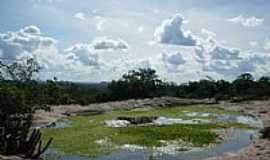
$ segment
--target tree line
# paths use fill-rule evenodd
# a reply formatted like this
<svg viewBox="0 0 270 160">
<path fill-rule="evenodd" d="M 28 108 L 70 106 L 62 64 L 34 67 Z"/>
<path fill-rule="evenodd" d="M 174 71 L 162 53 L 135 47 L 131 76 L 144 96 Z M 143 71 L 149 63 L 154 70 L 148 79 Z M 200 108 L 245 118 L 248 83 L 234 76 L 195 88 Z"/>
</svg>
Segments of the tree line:
<svg viewBox="0 0 270 160">
<path fill-rule="evenodd" d="M 34 95 L 39 102 L 50 105 L 71 104 L 76 104 L 87 105 L 93 103 L 133 99 L 148 98 L 164 96 L 171 96 L 185 98 L 195 98 L 199 99 L 208 98 L 214 98 L 217 100 L 231 100 L 236 101 L 238 100 L 265 99 L 270 97 L 270 77 L 264 76 L 256 80 L 250 73 L 244 73 L 240 75 L 233 81 L 222 80 L 215 80 L 211 77 L 207 77 L 198 81 L 191 81 L 186 83 L 178 84 L 171 82 L 167 82 L 160 79 L 155 70 L 148 68 L 144 69 L 132 70 L 122 75 L 120 79 L 109 82 L 93 83 L 76 83 L 64 81 L 58 81 L 56 77 L 51 80 L 43 81 L 38 80 L 30 81 L 32 83 L 18 83 L 18 79 L 22 80 L 19 82 L 24 82 L 32 76 L 31 72 L 26 75 L 10 75 L 8 79 L 0 79 L 0 85 L 7 84 L 29 92 Z M 1 78 L 4 74 L 0 74 Z"/>
<path fill-rule="evenodd" d="M 215 80 L 211 77 L 207 77 L 198 81 L 191 81 L 187 83 L 179 84 L 171 82 L 165 82 L 158 78 L 155 70 L 151 69 L 140 69 L 136 71 L 131 71 L 123 75 L 121 79 L 108 83 L 108 89 L 106 93 L 109 100 L 123 100 L 133 98 L 147 98 L 163 96 L 171 96 L 185 98 L 195 98 L 199 99 L 210 98 L 214 98 L 217 100 L 229 100 L 236 101 L 258 99 L 266 99 L 270 97 L 270 77 L 264 76 L 260 77 L 257 81 L 250 73 L 244 73 L 238 76 L 235 80 L 231 81 L 222 80 Z"/>
</svg>

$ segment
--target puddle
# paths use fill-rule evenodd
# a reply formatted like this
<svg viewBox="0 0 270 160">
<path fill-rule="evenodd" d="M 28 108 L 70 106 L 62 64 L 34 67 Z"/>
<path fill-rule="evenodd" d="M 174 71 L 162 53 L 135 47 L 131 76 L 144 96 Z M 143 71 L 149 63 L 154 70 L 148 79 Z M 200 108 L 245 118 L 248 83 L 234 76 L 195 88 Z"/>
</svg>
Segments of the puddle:
<svg viewBox="0 0 270 160">
<path fill-rule="evenodd" d="M 262 122 L 257 119 L 256 117 L 248 115 L 242 116 L 244 115 L 221 115 L 217 117 L 217 120 L 220 121 L 231 122 L 235 122 L 249 125 L 250 126 L 256 128 L 262 128 L 263 126 Z"/>
<path fill-rule="evenodd" d="M 35 124 L 31 127 L 34 128 L 66 128 L 71 126 L 72 124 L 69 120 L 63 119 L 59 120 L 55 122 L 42 124 Z"/>
<path fill-rule="evenodd" d="M 189 112 L 185 114 L 186 116 L 195 117 L 208 117 L 212 116 L 216 117 L 219 115 L 215 113 L 203 112 Z"/>
<path fill-rule="evenodd" d="M 224 130 L 217 130 L 222 132 L 222 136 L 224 133 L 225 140 L 218 144 L 216 144 L 210 147 L 198 148 L 187 147 L 188 149 L 182 148 L 178 149 L 179 147 L 173 142 L 171 142 L 169 147 L 164 147 L 156 148 L 151 150 L 140 146 L 129 145 L 127 144 L 122 147 L 121 146 L 119 151 L 112 153 L 108 155 L 99 156 L 94 158 L 90 158 L 85 156 L 64 154 L 55 150 L 51 149 L 47 151 L 45 155 L 46 159 L 51 160 L 147 160 L 152 159 L 149 157 L 154 157 L 155 160 L 199 160 L 203 159 L 217 156 L 221 156 L 228 152 L 234 153 L 247 146 L 252 142 L 252 138 L 258 134 L 257 129 L 252 130 L 232 129 L 228 129 Z M 196 119 L 186 120 L 178 118 L 158 117 L 152 120 L 151 124 L 158 125 L 181 124 L 193 124 L 210 123 L 222 121 L 229 122 L 236 122 L 246 124 L 256 128 L 260 128 L 262 124 L 256 117 L 248 115 L 228 115 L 224 114 L 220 115 L 213 113 L 193 112 L 195 113 L 187 113 L 191 116 L 196 116 L 200 115 L 203 117 L 214 116 L 214 120 L 212 119 Z M 117 119 L 113 120 L 108 120 L 104 123 L 112 127 L 126 127 L 132 123 L 127 120 L 122 120 Z M 67 121 L 58 121 L 53 128 L 61 128 L 66 127 L 72 125 Z M 106 140 L 100 140 L 96 143 L 106 143 Z"/>
<path fill-rule="evenodd" d="M 137 148 L 139 149 L 123 149 L 115 153 L 109 155 L 96 157 L 97 158 L 91 158 L 83 156 L 75 155 L 69 155 L 61 153 L 54 150 L 48 150 L 45 156 L 48 160 L 149 160 L 149 157 L 153 156 L 157 160 L 199 160 L 212 157 L 224 155 L 224 153 L 229 152 L 236 152 L 242 148 L 248 146 L 252 142 L 250 138 L 258 133 L 255 131 L 249 130 L 231 129 L 226 130 L 226 135 L 230 138 L 226 138 L 226 141 L 211 147 L 205 148 L 196 148 L 190 151 L 181 151 L 175 154 L 166 154 L 166 152 L 160 151 L 153 151 Z"/>
<path fill-rule="evenodd" d="M 148 117 L 150 118 L 145 117 L 141 117 L 133 118 L 130 120 L 128 116 L 127 119 L 126 117 L 127 120 L 120 119 L 106 120 L 105 123 L 107 126 L 112 127 L 127 127 L 132 124 L 138 125 L 142 125 L 146 124 L 151 125 L 163 125 L 182 124 L 206 124 L 213 123 L 213 121 L 205 119 L 198 119 L 200 118 L 194 119 L 186 120 L 179 118 L 158 117 L 152 118 L 154 117 Z M 146 119 L 148 120 L 143 120 Z M 134 119 L 136 120 L 133 120 Z"/>
<path fill-rule="evenodd" d="M 159 125 L 164 125 L 179 124 L 204 124 L 211 123 L 211 121 L 210 120 L 202 119 L 198 119 L 184 120 L 180 118 L 170 118 L 164 117 L 160 117 L 152 122 L 154 123 L 152 124 Z"/>
<path fill-rule="evenodd" d="M 190 112 L 185 114 L 186 116 L 195 117 L 208 117 L 210 116 L 215 118 L 217 122 L 235 122 L 249 125 L 250 126 L 256 128 L 262 128 L 263 126 L 262 122 L 255 117 L 251 115 L 234 115 L 222 114 L 220 115 L 215 113 L 201 112 Z"/>
</svg>

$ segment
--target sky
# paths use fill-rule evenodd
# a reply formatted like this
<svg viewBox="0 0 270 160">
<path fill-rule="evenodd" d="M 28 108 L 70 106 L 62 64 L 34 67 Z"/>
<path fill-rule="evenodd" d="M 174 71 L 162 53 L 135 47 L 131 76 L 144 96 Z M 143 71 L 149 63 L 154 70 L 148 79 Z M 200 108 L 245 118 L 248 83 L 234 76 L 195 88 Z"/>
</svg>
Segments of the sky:
<svg viewBox="0 0 270 160">
<path fill-rule="evenodd" d="M 264 0 L 159 0 L 27 0 L 1 0 L 0 5 L 0 58 L 5 59 L 6 64 L 12 60 L 18 60 L 34 57 L 42 67 L 40 79 L 51 79 L 55 76 L 60 80 L 87 82 L 94 82 L 107 81 L 120 78 L 122 74 L 130 70 L 141 68 L 152 68 L 156 70 L 161 79 L 178 83 L 201 79 L 209 76 L 215 79 L 221 79 L 232 80 L 242 73 L 249 72 L 257 78 L 261 76 L 270 76 L 270 0 Z"/>
</svg>

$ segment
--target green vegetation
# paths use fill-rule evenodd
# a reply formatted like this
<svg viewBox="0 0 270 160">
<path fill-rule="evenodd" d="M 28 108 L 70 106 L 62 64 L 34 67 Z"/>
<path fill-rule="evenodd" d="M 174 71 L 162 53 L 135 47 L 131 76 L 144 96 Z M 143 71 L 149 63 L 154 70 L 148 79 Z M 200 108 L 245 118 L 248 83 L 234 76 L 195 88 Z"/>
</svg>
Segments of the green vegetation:
<svg viewBox="0 0 270 160">
<path fill-rule="evenodd" d="M 199 99 L 204 98 L 214 98 L 217 100 L 231 100 L 235 101 L 270 98 L 270 78 L 264 76 L 256 80 L 250 73 L 245 73 L 239 76 L 232 82 L 224 80 L 215 80 L 210 77 L 196 81 L 192 81 L 178 85 L 177 83 L 163 81 L 159 78 L 155 70 L 148 68 L 150 69 L 143 69 L 133 70 L 123 75 L 120 79 L 109 82 L 93 83 L 77 83 L 62 81 L 58 81 L 56 77 L 52 80 L 42 81 L 37 81 L 31 85 L 17 84 L 18 85 L 26 90 L 33 87 L 38 88 L 35 92 L 36 95 L 42 95 L 43 104 L 55 105 L 64 104 L 78 104 L 85 105 L 93 103 L 121 100 L 147 98 L 166 96 L 172 96 L 184 98 L 195 98 Z M 8 81 L 8 83 L 14 84 L 14 81 Z M 0 74 L 0 80 L 4 78 Z M 14 76 L 15 80 L 19 77 Z"/>
<path fill-rule="evenodd" d="M 39 72 L 40 68 L 36 61 L 33 59 L 28 59 L 21 62 L 17 62 L 10 64 L 5 64 L 0 61 L 0 154 L 9 155 L 20 155 L 26 158 L 38 159 L 40 156 L 48 147 L 52 139 L 42 148 L 41 134 L 39 130 L 31 131 L 32 119 L 33 115 L 37 109 L 45 109 L 46 105 L 43 105 L 42 101 L 36 91 L 38 90 L 38 86 L 34 80 L 35 75 Z"/>
<path fill-rule="evenodd" d="M 95 155 L 110 153 L 116 150 L 121 146 L 125 144 L 136 145 L 150 147 L 157 147 L 162 145 L 161 140 L 183 140 L 187 142 L 191 142 L 194 146 L 203 146 L 212 143 L 217 143 L 217 134 L 210 130 L 217 129 L 234 127 L 237 128 L 248 128 L 248 126 L 242 124 L 234 123 L 199 124 L 189 125 L 175 125 L 152 126 L 153 125 L 145 126 L 135 126 L 135 125 L 123 128 L 115 128 L 109 127 L 104 124 L 104 120 L 110 120 L 120 116 L 132 116 L 136 117 L 145 116 L 163 116 L 179 118 L 188 118 L 185 114 L 189 112 L 195 112 L 201 109 L 204 112 L 208 112 L 220 114 L 240 114 L 236 112 L 229 112 L 219 108 L 215 108 L 204 105 L 195 105 L 197 106 L 162 108 L 157 110 L 143 111 L 115 111 L 93 116 L 76 116 L 67 118 L 74 124 L 71 127 L 58 129 L 44 129 L 43 133 L 45 137 L 54 137 L 55 140 L 52 145 L 53 147 L 70 154 L 77 154 L 91 156 L 97 156 Z M 102 139 L 104 143 L 100 144 L 96 143 Z"/>
</svg>

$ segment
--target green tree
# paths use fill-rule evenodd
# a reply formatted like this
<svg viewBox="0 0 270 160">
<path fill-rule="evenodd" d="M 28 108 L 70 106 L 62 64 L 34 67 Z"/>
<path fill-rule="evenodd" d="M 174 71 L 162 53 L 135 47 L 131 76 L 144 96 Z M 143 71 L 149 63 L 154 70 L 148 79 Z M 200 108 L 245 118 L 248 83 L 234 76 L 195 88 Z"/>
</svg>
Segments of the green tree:
<svg viewBox="0 0 270 160">
<path fill-rule="evenodd" d="M 233 88 L 236 96 L 248 96 L 252 95 L 253 90 L 255 85 L 254 81 L 254 77 L 249 73 L 244 73 L 237 77 L 237 79 L 233 81 Z"/>
<path fill-rule="evenodd" d="M 35 75 L 39 72 L 40 68 L 37 62 L 33 59 L 29 59 L 21 62 L 15 62 L 11 64 L 5 64 L 2 62 L 0 62 L 0 69 L 2 78 L 0 82 L 0 129 L 1 127 L 0 136 L 0 154 L 10 155 L 13 154 L 18 154 L 23 156 L 27 158 L 38 158 L 47 148 L 52 140 L 52 139 L 48 142 L 44 149 L 41 148 L 41 134 L 38 129 L 31 132 L 32 118 L 35 110 L 46 107 L 43 105 L 36 87 L 38 87 L 34 80 Z"/>
<path fill-rule="evenodd" d="M 113 81 L 108 84 L 108 88 L 110 96 L 114 99 L 120 99 L 139 98 L 143 98 L 157 96 L 158 90 L 158 88 L 160 88 L 162 84 L 162 82 L 158 77 L 155 70 L 149 68 L 147 69 L 132 70 L 125 74 L 123 75 L 121 79 L 117 81 Z"/>
<path fill-rule="evenodd" d="M 263 98 L 268 97 L 270 96 L 270 77 L 262 76 L 264 77 L 262 77 L 257 81 L 257 85 L 256 90 L 258 96 Z"/>
</svg>

